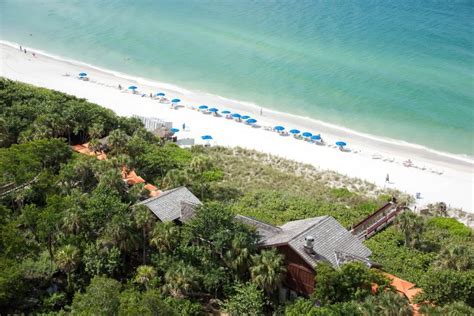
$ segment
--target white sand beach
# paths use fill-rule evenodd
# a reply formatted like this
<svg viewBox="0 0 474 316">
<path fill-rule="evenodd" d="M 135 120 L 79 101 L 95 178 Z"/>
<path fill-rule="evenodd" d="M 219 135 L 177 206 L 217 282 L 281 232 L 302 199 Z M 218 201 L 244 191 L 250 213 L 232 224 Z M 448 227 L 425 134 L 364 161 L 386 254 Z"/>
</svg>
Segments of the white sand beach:
<svg viewBox="0 0 474 316">
<path fill-rule="evenodd" d="M 418 192 L 422 195 L 417 201 L 418 206 L 443 201 L 452 207 L 461 208 L 468 213 L 473 211 L 474 197 L 473 187 L 474 163 L 471 159 L 435 152 L 422 147 L 373 137 L 330 125 L 322 122 L 264 109 L 262 115 L 258 107 L 208 94 L 190 91 L 167 84 L 127 76 L 79 63 L 56 58 L 28 48 L 28 54 L 21 53 L 18 46 L 2 42 L 0 46 L 0 76 L 39 86 L 64 92 L 90 101 L 111 109 L 120 115 L 136 115 L 154 117 L 173 122 L 173 126 L 180 129 L 185 122 L 187 131 L 181 131 L 177 133 L 178 138 L 188 137 L 195 138 L 197 144 L 206 142 L 200 138 L 204 135 L 213 135 L 212 145 L 238 146 L 272 154 L 297 161 L 310 164 L 322 169 L 333 170 L 345 175 L 363 179 L 382 187 L 391 187 L 414 195 Z M 256 119 L 261 127 L 257 128 L 222 117 L 217 117 L 190 109 L 202 104 L 250 116 Z M 275 132 L 266 130 L 264 126 L 282 125 L 288 130 L 295 128 L 321 135 L 325 142 L 325 146 L 295 139 L 291 136 L 282 136 Z M 168 99 L 179 98 L 184 106 L 176 109 L 148 97 L 153 92 L 163 91 Z M 334 144 L 338 140 L 346 141 L 351 152 L 341 152 Z M 133 94 L 126 90 L 129 85 L 137 85 L 139 93 Z M 85 82 L 76 77 L 81 72 L 86 72 L 90 80 Z M 414 164 L 408 168 L 403 162 L 409 160 Z M 117 88 L 119 84 L 125 88 L 122 92 Z M 390 177 L 390 182 L 386 182 L 387 173 Z M 148 95 L 141 98 L 141 93 Z M 167 78 L 159 78 L 165 82 Z"/>
</svg>

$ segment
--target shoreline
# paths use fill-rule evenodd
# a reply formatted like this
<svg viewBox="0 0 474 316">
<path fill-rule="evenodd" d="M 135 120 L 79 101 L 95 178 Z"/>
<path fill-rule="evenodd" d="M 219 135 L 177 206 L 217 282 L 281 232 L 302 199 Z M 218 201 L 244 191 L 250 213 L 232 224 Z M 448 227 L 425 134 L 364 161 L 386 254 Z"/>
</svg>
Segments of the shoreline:
<svg viewBox="0 0 474 316">
<path fill-rule="evenodd" d="M 259 115 L 260 107 L 254 104 L 233 100 L 203 92 L 187 90 L 174 85 L 128 75 L 53 55 L 27 47 L 28 54 L 19 53 L 19 45 L 10 42 L 0 41 L 2 60 L 1 75 L 7 78 L 68 93 L 111 109 L 120 115 L 137 115 L 162 118 L 172 122 L 179 128 L 183 122 L 192 126 L 191 132 L 182 132 L 180 136 L 194 137 L 199 144 L 201 135 L 209 134 L 213 135 L 217 144 L 232 147 L 238 146 L 272 154 L 346 175 L 363 179 L 382 187 L 398 189 L 413 195 L 417 192 L 421 192 L 424 198 L 417 201 L 417 206 L 444 200 L 450 206 L 462 208 L 468 212 L 472 212 L 473 200 L 472 196 L 474 161 L 472 157 L 440 152 L 418 145 L 361 133 L 313 119 L 280 112 L 265 108 L 263 117 Z M 252 116 L 263 126 L 284 125 L 288 130 L 292 128 L 320 133 L 329 145 L 338 140 L 345 140 L 354 152 L 344 153 L 327 146 L 319 146 L 287 137 L 279 137 L 274 133 L 232 122 L 223 118 L 217 118 L 187 109 L 172 110 L 168 107 L 148 98 L 121 92 L 116 88 L 119 83 L 124 86 L 135 84 L 146 94 L 162 90 L 167 96 L 181 98 L 183 104 L 196 106 L 206 104 Z M 88 72 L 92 82 L 77 80 L 75 75 L 81 71 Z M 401 162 L 410 158 L 419 168 L 405 168 Z M 397 180 L 393 183 L 384 183 L 386 173 Z M 374 154 L 378 154 L 392 162 L 373 158 Z M 70 73 L 72 77 L 64 77 L 64 73 Z M 35 52 L 38 56 L 32 57 L 31 52 Z M 137 106 L 130 107 L 130 102 Z"/>
<path fill-rule="evenodd" d="M 440 161 L 447 159 L 452 159 L 462 163 L 468 163 L 470 167 L 474 167 L 474 157 L 467 154 L 457 154 L 430 148 L 422 145 L 401 140 L 378 135 L 369 134 L 331 123 L 306 116 L 302 116 L 259 106 L 255 103 L 233 99 L 203 91 L 197 90 L 191 90 L 169 83 L 123 73 L 119 71 L 104 68 L 80 61 L 64 57 L 49 53 L 43 50 L 33 48 L 26 46 L 22 46 L 29 51 L 55 60 L 59 62 L 64 62 L 74 66 L 81 66 L 88 68 L 122 79 L 128 80 L 133 83 L 149 86 L 161 87 L 161 90 L 173 91 L 178 94 L 189 95 L 202 95 L 211 98 L 217 99 L 234 104 L 236 110 L 244 112 L 256 113 L 263 109 L 265 114 L 271 114 L 268 118 L 273 119 L 278 122 L 290 122 L 295 121 L 294 125 L 305 126 L 314 126 L 307 129 L 314 129 L 319 126 L 324 128 L 315 129 L 320 130 L 329 129 L 347 135 L 344 137 L 367 139 L 377 142 L 385 143 L 390 146 L 396 146 L 400 149 L 415 150 L 422 154 L 424 151 L 426 155 L 434 155 L 439 156 Z M 17 50 L 20 44 L 0 39 L 0 45 L 5 45 Z M 336 134 L 334 131 L 329 134 Z"/>
</svg>

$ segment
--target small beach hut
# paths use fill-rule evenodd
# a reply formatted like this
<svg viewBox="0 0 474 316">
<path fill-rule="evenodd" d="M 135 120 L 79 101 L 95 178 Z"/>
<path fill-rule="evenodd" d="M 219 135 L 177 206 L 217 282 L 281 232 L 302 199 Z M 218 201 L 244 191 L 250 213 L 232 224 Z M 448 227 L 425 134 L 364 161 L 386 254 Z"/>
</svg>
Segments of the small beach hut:
<svg viewBox="0 0 474 316">
<path fill-rule="evenodd" d="M 161 92 L 155 94 L 157 95 L 155 96 L 160 97 L 164 97 L 165 95 L 165 93 Z"/>
<path fill-rule="evenodd" d="M 314 141 L 320 141 L 321 139 L 321 138 L 320 134 L 316 135 L 314 135 L 310 138 Z"/>
<path fill-rule="evenodd" d="M 258 122 L 256 121 L 258 120 L 251 118 L 249 119 L 247 119 L 246 122 L 247 124 L 252 125 Z"/>
<path fill-rule="evenodd" d="M 226 115 L 232 113 L 230 111 L 226 110 L 222 111 L 221 113 Z"/>
<path fill-rule="evenodd" d="M 172 133 L 176 133 L 179 132 L 179 129 L 175 128 L 171 128 L 170 130 Z"/>
<path fill-rule="evenodd" d="M 201 105 L 197 108 L 199 108 L 199 110 L 204 110 L 208 109 L 208 106 L 206 105 Z"/>
<path fill-rule="evenodd" d="M 245 120 L 250 119 L 250 116 L 246 115 L 240 117 L 242 118 L 240 119 Z"/>
<path fill-rule="evenodd" d="M 82 78 L 87 76 L 87 73 L 81 72 L 80 74 L 79 72 L 79 77 L 81 77 Z"/>
<path fill-rule="evenodd" d="M 128 89 L 132 91 L 132 93 L 136 93 L 136 91 L 138 88 L 138 87 L 131 85 L 133 86 L 129 86 Z"/>
<path fill-rule="evenodd" d="M 308 137 L 306 138 L 312 137 L 312 133 L 309 132 L 306 132 L 302 133 L 303 138 L 304 137 Z"/>
</svg>

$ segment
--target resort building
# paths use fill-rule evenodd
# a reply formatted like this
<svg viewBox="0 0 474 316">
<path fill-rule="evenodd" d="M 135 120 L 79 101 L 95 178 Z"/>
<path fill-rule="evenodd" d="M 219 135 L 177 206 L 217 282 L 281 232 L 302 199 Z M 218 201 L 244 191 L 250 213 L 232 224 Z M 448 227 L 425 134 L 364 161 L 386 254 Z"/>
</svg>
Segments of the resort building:
<svg viewBox="0 0 474 316">
<path fill-rule="evenodd" d="M 372 253 L 359 239 L 344 228 L 340 223 L 330 216 L 323 216 L 293 221 L 277 227 L 242 215 L 237 215 L 236 219 L 251 226 L 255 227 L 261 238 L 260 242 L 263 248 L 274 247 L 285 256 L 287 274 L 284 284 L 283 296 L 287 296 L 288 289 L 290 296 L 299 295 L 309 296 L 314 290 L 316 272 L 315 268 L 317 263 L 322 261 L 330 263 L 334 267 L 338 267 L 346 262 L 353 261 L 359 261 L 371 266 L 371 262 L 368 258 Z"/>
</svg>

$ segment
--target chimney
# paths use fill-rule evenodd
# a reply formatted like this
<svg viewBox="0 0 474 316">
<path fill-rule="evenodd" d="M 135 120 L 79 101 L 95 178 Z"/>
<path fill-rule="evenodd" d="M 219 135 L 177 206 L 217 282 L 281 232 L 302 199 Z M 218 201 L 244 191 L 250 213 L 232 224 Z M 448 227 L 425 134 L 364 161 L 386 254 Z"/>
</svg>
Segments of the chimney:
<svg viewBox="0 0 474 316">
<path fill-rule="evenodd" d="M 313 237 L 309 235 L 305 237 L 305 239 L 304 250 L 309 254 L 315 254 L 315 252 L 313 248 L 314 242 L 314 237 Z"/>
</svg>

